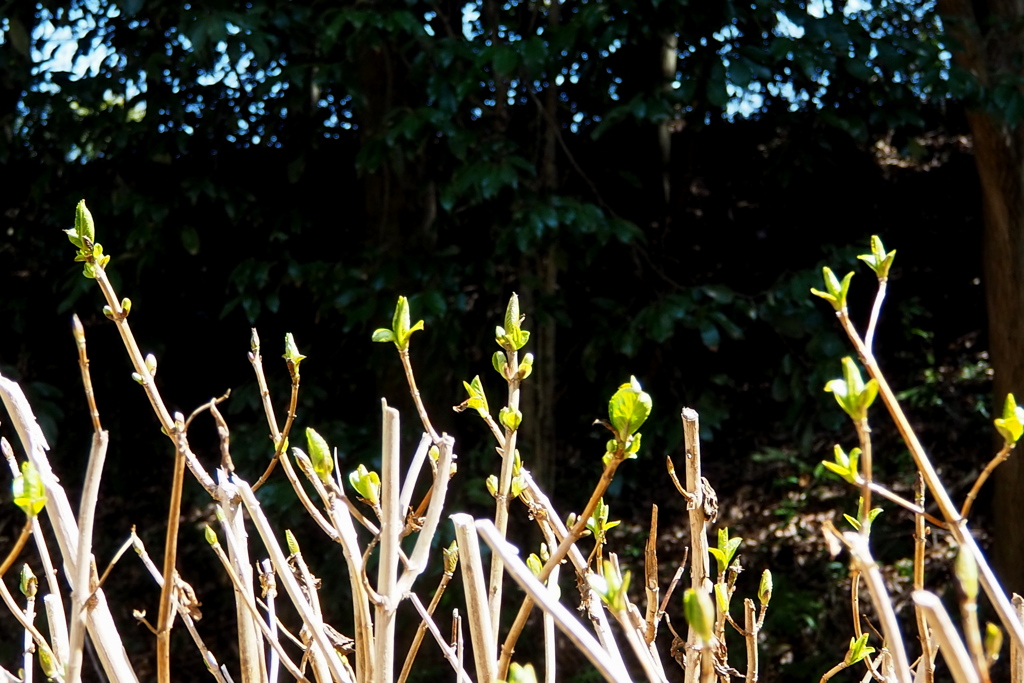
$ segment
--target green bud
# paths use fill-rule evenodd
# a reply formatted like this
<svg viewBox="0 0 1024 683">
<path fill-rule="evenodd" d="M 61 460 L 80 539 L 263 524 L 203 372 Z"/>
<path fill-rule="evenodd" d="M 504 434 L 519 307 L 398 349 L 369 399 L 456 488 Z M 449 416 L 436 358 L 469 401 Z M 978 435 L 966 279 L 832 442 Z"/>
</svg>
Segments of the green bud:
<svg viewBox="0 0 1024 683">
<path fill-rule="evenodd" d="M 38 580 L 36 576 L 29 565 L 24 563 L 19 578 L 19 588 L 21 593 L 26 597 L 32 599 L 36 597 L 38 589 Z"/>
<path fill-rule="evenodd" d="M 212 546 L 216 546 L 220 544 L 216 533 L 211 526 L 207 525 L 206 524 L 204 532 L 205 539 L 208 544 Z"/>
<path fill-rule="evenodd" d="M 285 352 L 282 357 L 290 364 L 293 364 L 297 371 L 299 364 L 307 357 L 301 354 L 300 354 L 294 339 L 292 333 L 286 333 L 285 338 Z"/>
<path fill-rule="evenodd" d="M 93 218 L 83 198 L 77 205 L 75 216 L 74 230 L 78 237 L 82 238 L 83 244 L 87 239 L 88 243 L 95 243 L 95 228 Z"/>
<path fill-rule="evenodd" d="M 155 376 L 157 369 L 157 360 L 154 354 L 151 353 L 146 355 L 145 360 L 145 364 L 148 370 L 151 375 Z"/>
<path fill-rule="evenodd" d="M 126 297 L 121 300 L 121 307 L 123 314 L 123 316 L 127 317 L 131 311 L 132 305 L 132 301 Z"/>
<path fill-rule="evenodd" d="M 349 474 L 349 481 L 354 490 L 368 503 L 373 506 L 379 505 L 380 500 L 380 495 L 381 485 L 379 475 L 373 471 L 368 471 L 364 464 L 359 464 L 356 470 Z"/>
<path fill-rule="evenodd" d="M 712 640 L 714 617 L 714 607 L 709 596 L 702 591 L 696 591 L 691 587 L 684 592 L 683 600 L 685 617 L 703 643 L 708 643 Z"/>
<path fill-rule="evenodd" d="M 511 409 L 507 407 L 503 407 L 499 412 L 499 421 L 507 428 L 511 431 L 516 431 L 520 425 L 523 417 L 522 412 L 517 409 Z"/>
<path fill-rule="evenodd" d="M 986 622 L 984 646 L 987 661 L 990 666 L 998 660 L 1003 642 L 1003 633 L 999 626 L 991 622 Z"/>
<path fill-rule="evenodd" d="M 46 677 L 51 680 L 59 677 L 59 667 L 55 656 L 48 646 L 44 644 L 38 648 L 38 656 L 40 667 Z"/>
<path fill-rule="evenodd" d="M 456 541 L 452 541 L 448 548 L 443 549 L 444 563 L 444 571 L 448 574 L 453 574 L 456 570 L 459 558 L 459 549 Z"/>
<path fill-rule="evenodd" d="M 296 555 L 300 553 L 300 548 L 294 535 L 290 529 L 286 529 L 285 534 L 286 544 L 290 555 Z"/>
<path fill-rule="evenodd" d="M 512 663 L 509 668 L 509 674 L 508 683 L 537 683 L 538 679 L 536 673 L 532 664 L 527 664 L 522 666 L 516 663 Z"/>
<path fill-rule="evenodd" d="M 535 576 L 539 576 L 543 567 L 543 564 L 537 554 L 532 553 L 527 557 L 526 564 Z"/>
<path fill-rule="evenodd" d="M 766 606 L 770 603 L 773 587 L 773 579 L 771 571 L 765 568 L 761 578 L 758 593 L 758 598 L 761 605 Z"/>
<path fill-rule="evenodd" d="M 435 444 L 429 448 L 428 453 L 429 458 L 436 463 L 439 459 L 439 449 Z"/>
<path fill-rule="evenodd" d="M 21 474 L 13 479 L 12 490 L 14 502 L 28 517 L 35 517 L 43 509 L 47 501 L 45 489 L 41 476 L 30 461 L 24 461 L 21 466 Z"/>
<path fill-rule="evenodd" d="M 133 372 L 131 376 L 134 381 L 139 384 L 145 386 L 146 382 L 143 376 L 137 372 Z"/>
<path fill-rule="evenodd" d="M 257 332 L 256 328 L 251 328 L 251 337 L 250 342 L 251 350 L 254 354 L 258 354 L 260 350 L 260 339 Z"/>
<path fill-rule="evenodd" d="M 307 443 L 309 450 L 310 459 L 314 470 L 320 479 L 325 483 L 329 480 L 330 476 L 333 471 L 334 464 L 328 444 L 313 428 L 306 428 Z"/>
<path fill-rule="evenodd" d="M 504 351 L 499 350 L 494 353 L 492 357 L 492 365 L 499 375 L 500 375 L 507 380 L 508 378 L 507 369 L 508 371 L 507 357 Z"/>
<path fill-rule="evenodd" d="M 116 320 L 116 317 L 113 312 L 109 305 L 103 305 L 102 311 L 105 317 L 111 320 Z"/>
<path fill-rule="evenodd" d="M 979 587 L 978 567 L 975 559 L 971 552 L 962 547 L 958 551 L 954 567 L 955 574 L 959 582 L 964 594 L 968 600 L 975 601 L 978 595 Z"/>
<path fill-rule="evenodd" d="M 488 491 L 493 497 L 497 497 L 498 493 L 498 485 L 499 483 L 497 475 L 489 475 L 486 480 L 486 487 Z"/>
<path fill-rule="evenodd" d="M 534 359 L 534 355 L 528 352 L 520 363 L 517 374 L 517 378 L 520 380 L 524 380 L 529 377 L 532 373 Z"/>
<path fill-rule="evenodd" d="M 716 583 L 714 586 L 714 592 L 716 601 L 718 608 L 721 613 L 728 613 L 731 600 L 731 596 L 729 594 L 729 588 L 727 584 L 723 583 Z"/>
</svg>

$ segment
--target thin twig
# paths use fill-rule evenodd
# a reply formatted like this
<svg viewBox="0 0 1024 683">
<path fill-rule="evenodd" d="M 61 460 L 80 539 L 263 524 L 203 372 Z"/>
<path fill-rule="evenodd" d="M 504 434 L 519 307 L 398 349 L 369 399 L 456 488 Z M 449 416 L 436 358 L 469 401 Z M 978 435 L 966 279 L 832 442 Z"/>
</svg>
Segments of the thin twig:
<svg viewBox="0 0 1024 683">
<path fill-rule="evenodd" d="M 1003 446 L 1000 450 L 989 462 L 979 475 L 969 492 L 965 500 L 960 513 L 961 517 L 967 518 L 974 501 L 982 487 L 995 469 L 1011 455 L 1014 446 L 1005 442 Z"/>
<path fill-rule="evenodd" d="M 869 322 L 865 336 L 865 346 L 869 353 L 873 353 L 873 342 L 878 320 L 887 289 L 887 278 L 878 278 L 878 287 L 871 311 Z"/>
<path fill-rule="evenodd" d="M 399 350 L 400 360 L 404 370 L 411 395 L 419 417 L 426 432 L 430 435 L 431 439 L 435 445 L 439 445 L 441 438 L 432 426 L 424 405 L 418 388 L 415 379 L 410 359 L 408 347 Z"/>
<path fill-rule="evenodd" d="M 14 563 L 24 547 L 32 531 L 32 521 L 35 517 L 29 517 L 26 521 L 17 539 L 8 554 L 0 565 L 0 579 L 5 573 Z"/>
</svg>

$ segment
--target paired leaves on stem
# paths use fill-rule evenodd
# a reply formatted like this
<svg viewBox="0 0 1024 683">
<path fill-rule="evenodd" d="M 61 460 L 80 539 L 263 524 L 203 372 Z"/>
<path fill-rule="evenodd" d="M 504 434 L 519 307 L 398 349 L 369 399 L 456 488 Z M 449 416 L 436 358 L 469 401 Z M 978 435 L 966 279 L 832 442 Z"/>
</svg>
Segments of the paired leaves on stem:
<svg viewBox="0 0 1024 683">
<path fill-rule="evenodd" d="M 414 325 L 410 324 L 411 319 L 407 297 L 399 296 L 393 316 L 392 329 L 379 328 L 372 334 L 372 342 L 393 342 L 400 351 L 407 351 L 411 334 L 424 329 L 424 320 L 419 320 Z"/>
</svg>

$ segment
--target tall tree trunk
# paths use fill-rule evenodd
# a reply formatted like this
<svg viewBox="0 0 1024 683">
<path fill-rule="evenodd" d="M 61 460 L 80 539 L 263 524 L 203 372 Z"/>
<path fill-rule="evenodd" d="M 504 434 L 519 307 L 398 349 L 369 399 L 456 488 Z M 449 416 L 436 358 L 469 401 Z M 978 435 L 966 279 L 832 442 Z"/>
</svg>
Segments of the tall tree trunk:
<svg viewBox="0 0 1024 683">
<path fill-rule="evenodd" d="M 528 465 L 538 482 L 549 491 L 554 486 L 556 474 L 556 425 L 554 415 L 555 390 L 556 334 L 555 318 L 549 313 L 543 312 L 538 307 L 552 300 L 557 287 L 557 267 L 554 244 L 524 257 L 520 267 L 520 280 L 523 297 L 523 311 L 533 316 L 531 344 L 537 360 L 533 375 L 522 385 L 523 429 L 530 456 Z M 556 192 L 559 186 L 557 162 L 558 134 L 558 90 L 553 78 L 544 94 L 543 110 L 539 119 L 543 128 L 539 169 L 541 191 L 550 194 Z M 548 6 L 548 27 L 556 27 L 560 21 L 560 5 L 556 2 Z"/>
<path fill-rule="evenodd" d="M 994 411 L 999 412 L 1007 393 L 1024 396 L 1024 131 L 1021 126 L 997 119 L 993 114 L 974 108 L 968 115 L 983 201 L 983 265 L 989 333 L 990 358 L 994 372 Z M 1024 17 L 1024 4 L 999 0 L 972 3 L 967 0 L 940 0 L 939 9 L 956 44 L 954 58 L 959 66 L 973 73 L 984 88 L 992 81 L 994 76 L 1020 54 L 1020 41 L 1003 40 L 994 33 L 1019 24 Z M 1024 593 L 1024 517 L 1020 509 L 1020 491 L 1024 489 L 1024 469 L 1018 452 L 1001 466 L 1002 470 L 995 479 L 995 562 L 1005 589 Z M 985 25 L 987 34 L 980 32 Z"/>
</svg>

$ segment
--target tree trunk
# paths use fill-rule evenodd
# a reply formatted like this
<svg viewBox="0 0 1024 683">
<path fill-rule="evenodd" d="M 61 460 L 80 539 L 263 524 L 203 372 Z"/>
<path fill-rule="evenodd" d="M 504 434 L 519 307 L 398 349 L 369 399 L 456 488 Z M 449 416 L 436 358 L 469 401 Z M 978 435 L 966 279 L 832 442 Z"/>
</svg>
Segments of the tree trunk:
<svg viewBox="0 0 1024 683">
<path fill-rule="evenodd" d="M 983 266 L 989 333 L 990 360 L 994 370 L 993 409 L 998 414 L 1008 392 L 1024 397 L 1024 163 L 1024 132 L 1019 125 L 1003 121 L 980 109 L 973 109 L 967 113 L 983 200 Z M 1020 3 L 991 0 L 972 4 L 967 0 L 940 0 L 939 9 L 956 46 L 954 55 L 957 65 L 973 73 L 983 88 L 1020 52 L 1019 41 L 1002 40 L 994 33 L 1020 24 L 1024 11 Z M 1024 520 L 1019 505 L 1020 490 L 1024 490 L 1024 469 L 1018 452 L 1002 465 L 995 484 L 995 536 L 994 559 L 1001 580 L 1008 591 L 1024 592 Z M 980 26 L 985 26 L 988 34 L 982 34 Z"/>
</svg>

